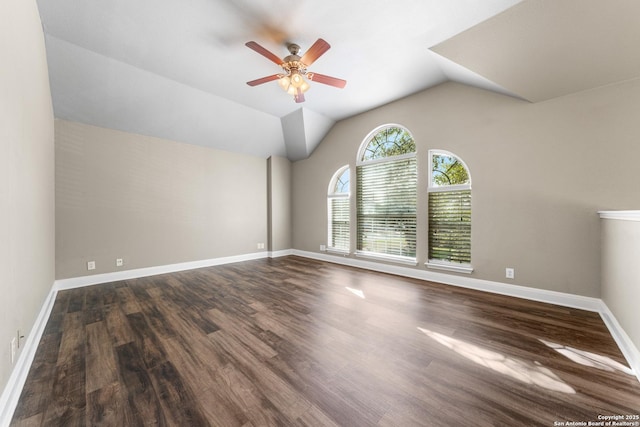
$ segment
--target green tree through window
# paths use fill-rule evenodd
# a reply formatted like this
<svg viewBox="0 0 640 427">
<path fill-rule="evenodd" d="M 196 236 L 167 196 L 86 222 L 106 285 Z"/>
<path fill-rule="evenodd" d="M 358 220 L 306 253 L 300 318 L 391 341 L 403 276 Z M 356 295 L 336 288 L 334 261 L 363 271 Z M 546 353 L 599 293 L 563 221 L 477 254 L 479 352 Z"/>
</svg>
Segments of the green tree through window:
<svg viewBox="0 0 640 427">
<path fill-rule="evenodd" d="M 463 161 L 453 154 L 443 151 L 431 150 L 430 155 L 431 174 L 428 191 L 429 215 L 429 231 L 428 235 L 429 253 L 429 262 L 435 261 L 465 265 L 470 265 L 471 261 L 471 179 L 468 170 Z"/>
<path fill-rule="evenodd" d="M 466 168 L 456 157 L 439 154 L 435 154 L 432 158 L 432 182 L 434 186 L 442 186 L 468 184 L 469 182 L 469 176 Z"/>
<path fill-rule="evenodd" d="M 412 153 L 416 152 L 415 142 L 407 130 L 399 127 L 388 127 L 375 134 L 367 145 L 362 156 L 361 160 L 366 161 Z"/>
</svg>

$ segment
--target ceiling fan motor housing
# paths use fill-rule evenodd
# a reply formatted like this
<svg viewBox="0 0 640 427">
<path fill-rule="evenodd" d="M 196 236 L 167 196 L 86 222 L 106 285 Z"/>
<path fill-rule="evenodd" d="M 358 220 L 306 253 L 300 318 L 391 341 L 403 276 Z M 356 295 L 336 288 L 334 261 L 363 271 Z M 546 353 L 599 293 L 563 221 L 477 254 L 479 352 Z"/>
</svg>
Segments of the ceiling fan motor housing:
<svg viewBox="0 0 640 427">
<path fill-rule="evenodd" d="M 300 46 L 294 43 L 287 43 L 287 48 L 291 54 L 291 55 L 295 55 L 297 56 L 300 50 Z"/>
</svg>

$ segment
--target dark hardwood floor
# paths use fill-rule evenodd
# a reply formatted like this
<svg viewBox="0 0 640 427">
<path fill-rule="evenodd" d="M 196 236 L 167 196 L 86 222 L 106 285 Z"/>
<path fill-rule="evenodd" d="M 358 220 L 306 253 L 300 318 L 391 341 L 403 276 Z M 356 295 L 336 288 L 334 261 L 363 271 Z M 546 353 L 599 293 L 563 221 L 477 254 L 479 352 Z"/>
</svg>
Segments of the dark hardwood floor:
<svg viewBox="0 0 640 427">
<path fill-rule="evenodd" d="M 132 426 L 155 425 L 188 426 L 462 426 L 553 426 L 565 421 L 596 422 L 600 415 L 640 415 L 640 386 L 597 313 L 593 313 L 361 270 L 297 257 L 287 257 L 246 262 L 94 286 L 59 292 L 13 419 L 13 426 Z"/>
</svg>

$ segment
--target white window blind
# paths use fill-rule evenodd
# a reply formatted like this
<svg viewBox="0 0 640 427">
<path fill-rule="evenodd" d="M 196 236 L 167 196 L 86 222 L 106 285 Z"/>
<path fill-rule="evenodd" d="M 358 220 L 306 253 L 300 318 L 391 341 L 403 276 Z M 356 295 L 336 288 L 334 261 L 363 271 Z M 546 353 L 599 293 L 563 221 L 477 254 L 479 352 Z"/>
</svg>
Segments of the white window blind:
<svg viewBox="0 0 640 427">
<path fill-rule="evenodd" d="M 329 198 L 330 232 L 329 239 L 329 247 L 341 251 L 349 252 L 350 244 L 349 222 L 350 210 L 350 201 L 349 197 L 341 197 L 335 196 Z"/>
<path fill-rule="evenodd" d="M 390 159 L 382 162 L 366 163 L 357 167 L 357 250 L 364 254 L 376 254 L 402 258 L 415 261 L 416 253 L 416 229 L 417 171 L 415 154 L 394 160 Z"/>
<path fill-rule="evenodd" d="M 344 166 L 336 172 L 330 182 L 327 201 L 328 205 L 328 249 L 340 252 L 348 253 L 350 249 L 350 170 L 348 166 Z"/>
<path fill-rule="evenodd" d="M 429 192 L 429 259 L 466 264 L 471 264 L 471 190 Z"/>
</svg>

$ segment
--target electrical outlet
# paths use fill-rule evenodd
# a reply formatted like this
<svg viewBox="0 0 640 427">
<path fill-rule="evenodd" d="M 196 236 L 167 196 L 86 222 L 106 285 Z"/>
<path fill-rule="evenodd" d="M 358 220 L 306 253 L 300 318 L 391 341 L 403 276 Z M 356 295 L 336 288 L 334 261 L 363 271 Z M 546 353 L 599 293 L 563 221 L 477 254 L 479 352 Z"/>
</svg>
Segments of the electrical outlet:
<svg viewBox="0 0 640 427">
<path fill-rule="evenodd" d="M 514 279 L 515 275 L 515 271 L 514 268 L 506 268 L 505 272 L 506 276 L 506 278 L 513 279 Z"/>
<path fill-rule="evenodd" d="M 11 364 L 14 364 L 15 360 L 16 352 L 16 339 L 14 336 L 11 340 L 10 344 L 11 352 Z"/>
<path fill-rule="evenodd" d="M 21 345 L 21 340 L 25 338 L 24 335 L 22 335 L 20 330 L 18 328 L 17 333 L 17 348 L 20 349 Z"/>
<path fill-rule="evenodd" d="M 265 243 L 257 243 L 257 249 L 264 249 L 265 247 Z"/>
<path fill-rule="evenodd" d="M 325 250 L 326 252 L 326 245 L 320 245 L 320 251 L 324 252 Z"/>
<path fill-rule="evenodd" d="M 95 261 L 91 261 L 87 262 L 87 270 L 95 270 L 96 266 Z"/>
<path fill-rule="evenodd" d="M 121 267 L 125 264 L 124 263 L 122 258 L 117 258 L 116 261 L 116 265 L 117 267 Z"/>
</svg>

